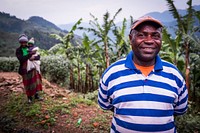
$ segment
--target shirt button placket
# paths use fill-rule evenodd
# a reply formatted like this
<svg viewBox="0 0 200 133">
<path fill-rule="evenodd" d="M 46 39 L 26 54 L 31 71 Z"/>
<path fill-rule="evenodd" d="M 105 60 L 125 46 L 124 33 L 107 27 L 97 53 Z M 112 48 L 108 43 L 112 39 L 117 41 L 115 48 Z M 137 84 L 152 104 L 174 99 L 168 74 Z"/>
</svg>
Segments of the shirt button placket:
<svg viewBox="0 0 200 133">
<path fill-rule="evenodd" d="M 149 80 L 145 79 L 143 81 L 143 93 L 147 92 L 146 91 L 146 86 L 147 88 L 146 84 L 147 86 L 147 81 Z"/>
</svg>

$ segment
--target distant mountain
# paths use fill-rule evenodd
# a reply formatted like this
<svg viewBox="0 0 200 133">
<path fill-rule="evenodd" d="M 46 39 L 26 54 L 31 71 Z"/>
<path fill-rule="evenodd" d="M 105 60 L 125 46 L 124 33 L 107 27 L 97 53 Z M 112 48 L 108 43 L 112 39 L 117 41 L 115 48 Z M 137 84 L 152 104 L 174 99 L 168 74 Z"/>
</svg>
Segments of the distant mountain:
<svg viewBox="0 0 200 133">
<path fill-rule="evenodd" d="M 70 31 L 73 26 L 75 23 L 69 23 L 67 24 L 63 24 L 57 26 L 60 28 L 60 29 Z M 77 26 L 79 27 L 83 27 L 88 28 L 91 26 L 87 23 L 83 22 L 82 21 L 80 25 Z M 77 29 L 77 30 L 74 31 L 74 33 L 80 36 L 82 36 L 82 35 L 85 31 Z"/>
<path fill-rule="evenodd" d="M 165 11 L 161 13 L 159 12 L 152 12 L 145 14 L 148 15 L 160 20 L 160 21 L 164 23 L 169 23 L 170 22 L 177 21 L 173 18 L 173 14 L 172 16 L 171 12 L 167 11 Z M 179 14 L 183 16 L 186 15 L 187 11 L 188 10 L 178 9 Z M 196 5 L 192 7 L 194 8 L 193 9 L 197 11 L 199 11 L 200 9 L 200 5 Z"/>
<path fill-rule="evenodd" d="M 55 29 L 57 31 L 61 31 L 61 29 L 59 28 L 54 24 L 46 20 L 41 17 L 35 16 L 31 16 L 33 17 L 30 17 L 27 21 L 34 23 L 43 27 L 48 28 Z"/>
<path fill-rule="evenodd" d="M 15 50 L 19 45 L 18 40 L 18 36 L 23 33 L 25 33 L 29 38 L 34 37 L 35 39 L 35 45 L 40 47 L 42 49 L 48 49 L 55 45 L 57 42 L 58 44 L 58 40 L 54 39 L 55 38 L 50 37 L 50 34 L 58 34 L 62 36 L 66 35 L 68 32 L 67 30 L 63 30 L 58 27 L 54 24 L 42 18 L 37 16 L 33 16 L 31 17 L 27 20 L 22 20 L 14 16 L 10 16 L 10 14 L 2 12 L 0 12 L 0 56 L 15 56 Z M 80 37 L 76 36 L 75 37 L 76 39 L 80 39 Z M 76 41 L 74 40 L 73 42 L 75 43 Z"/>
<path fill-rule="evenodd" d="M 176 34 L 174 32 L 174 28 L 175 28 L 177 24 L 176 21 L 171 13 L 172 12 L 166 11 L 162 12 L 151 12 L 144 15 L 148 15 L 151 16 L 159 20 L 163 23 L 163 25 L 167 27 L 168 32 L 172 35 Z M 73 23 L 69 23 L 71 24 L 66 24 L 58 25 L 61 29 L 66 30 L 70 30 L 70 28 L 75 24 Z M 127 20 L 127 27 L 126 34 L 128 37 L 128 35 L 130 31 L 130 20 Z M 180 13 L 183 17 L 187 12 L 187 10 L 178 9 L 179 15 Z M 193 9 L 197 11 L 200 11 L 200 5 L 197 5 L 193 6 Z M 90 27 L 89 23 L 82 23 L 81 26 L 86 27 Z M 74 32 L 78 35 L 82 35 L 83 31 L 78 30 L 80 31 L 76 31 Z M 117 22 L 116 25 L 120 27 L 122 26 L 122 22 Z M 89 36 L 94 38 L 94 36 L 90 34 L 89 35 Z M 113 36 L 111 33 L 109 36 Z"/>
<path fill-rule="evenodd" d="M 19 46 L 18 39 L 19 34 L 23 33 L 27 34 L 29 38 L 34 37 L 36 42 L 35 46 L 36 45 L 38 46 L 42 49 L 48 49 L 55 45 L 55 44 L 59 42 L 55 39 L 50 37 L 50 34 L 58 34 L 62 36 L 66 35 L 75 23 L 65 24 L 56 26 L 56 25 L 38 16 L 33 16 L 31 17 L 27 20 L 22 20 L 16 17 L 17 16 L 12 16 L 8 13 L 0 12 L 0 56 L 15 56 L 15 49 Z M 171 35 L 174 35 L 174 28 L 176 28 L 176 21 L 173 17 L 169 11 L 165 11 L 161 13 L 159 12 L 151 12 L 145 15 L 149 15 L 158 19 L 167 27 L 167 29 Z M 73 33 L 75 33 L 74 39 L 72 40 L 72 44 L 76 45 L 81 43 L 81 37 L 84 31 L 78 30 L 77 30 Z M 127 26 L 126 35 L 128 36 L 130 29 L 130 20 L 127 20 Z M 82 23 L 78 26 L 85 27 L 90 27 L 89 23 Z M 178 10 L 178 11 L 181 15 L 185 15 L 186 14 L 186 10 Z M 197 5 L 193 7 L 196 11 L 200 11 L 200 5 Z M 95 36 L 90 33 L 86 32 L 90 38 L 91 39 L 95 38 Z M 116 25 L 120 27 L 122 26 L 122 22 L 118 22 Z M 109 35 L 111 38 L 114 37 L 111 32 Z"/>
</svg>

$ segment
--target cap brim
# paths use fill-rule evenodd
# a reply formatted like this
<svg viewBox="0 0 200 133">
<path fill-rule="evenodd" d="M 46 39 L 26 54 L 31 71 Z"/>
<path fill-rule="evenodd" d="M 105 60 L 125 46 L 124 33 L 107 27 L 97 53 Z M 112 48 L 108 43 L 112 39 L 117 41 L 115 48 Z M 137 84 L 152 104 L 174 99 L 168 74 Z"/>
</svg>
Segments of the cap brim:
<svg viewBox="0 0 200 133">
<path fill-rule="evenodd" d="M 131 29 L 131 30 L 136 28 L 137 27 L 141 24 L 145 22 L 152 22 L 156 24 L 161 27 L 163 27 L 162 23 L 159 21 L 151 17 L 147 16 L 147 17 L 142 18 L 135 21 L 132 26 Z"/>
</svg>

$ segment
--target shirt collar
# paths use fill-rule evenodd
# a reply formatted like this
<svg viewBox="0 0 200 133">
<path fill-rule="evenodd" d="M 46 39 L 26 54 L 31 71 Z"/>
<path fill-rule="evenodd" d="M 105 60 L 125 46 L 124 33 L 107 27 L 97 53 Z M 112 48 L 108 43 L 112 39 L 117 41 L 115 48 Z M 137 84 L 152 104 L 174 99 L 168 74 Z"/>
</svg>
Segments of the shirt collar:
<svg viewBox="0 0 200 133">
<path fill-rule="evenodd" d="M 127 56 L 125 63 L 125 67 L 129 68 L 130 69 L 136 69 L 136 68 L 132 60 L 133 60 L 133 57 L 134 55 L 132 50 Z M 162 62 L 160 57 L 159 56 L 158 54 L 156 57 L 156 62 L 154 68 L 155 71 L 160 70 L 164 69 L 163 68 Z"/>
</svg>

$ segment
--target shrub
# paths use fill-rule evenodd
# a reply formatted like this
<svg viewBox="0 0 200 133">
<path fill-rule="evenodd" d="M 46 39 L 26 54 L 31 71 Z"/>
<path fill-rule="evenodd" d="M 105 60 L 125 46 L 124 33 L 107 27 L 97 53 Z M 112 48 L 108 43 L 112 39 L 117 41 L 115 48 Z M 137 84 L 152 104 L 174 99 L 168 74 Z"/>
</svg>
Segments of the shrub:
<svg viewBox="0 0 200 133">
<path fill-rule="evenodd" d="M 189 102 L 187 113 L 181 116 L 179 116 L 175 117 L 175 122 L 177 126 L 177 129 L 178 133 L 198 133 L 200 130 L 200 117 L 199 106 L 196 106 L 195 103 Z"/>
<path fill-rule="evenodd" d="M 19 62 L 17 58 L 15 57 L 0 57 L 0 71 L 9 72 L 18 72 L 19 64 Z"/>
<path fill-rule="evenodd" d="M 68 61 L 62 56 L 44 56 L 46 57 L 41 57 L 41 68 L 42 76 L 46 78 L 48 80 L 52 82 L 57 83 L 60 85 L 64 86 L 68 85 L 68 77 L 69 73 L 68 66 Z M 15 57 L 0 57 L 0 71 L 7 72 L 18 72 L 19 64 L 19 62 L 17 58 Z"/>
<path fill-rule="evenodd" d="M 52 82 L 57 83 L 60 85 L 64 86 L 68 85 L 69 74 L 68 65 L 68 61 L 62 56 L 46 56 L 41 58 L 41 70 L 42 74 L 47 80 Z"/>
</svg>

